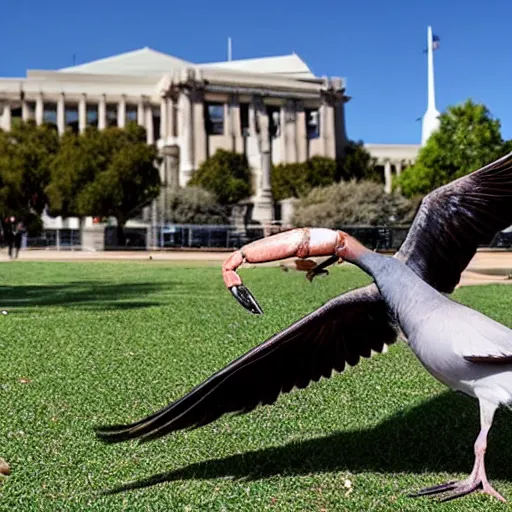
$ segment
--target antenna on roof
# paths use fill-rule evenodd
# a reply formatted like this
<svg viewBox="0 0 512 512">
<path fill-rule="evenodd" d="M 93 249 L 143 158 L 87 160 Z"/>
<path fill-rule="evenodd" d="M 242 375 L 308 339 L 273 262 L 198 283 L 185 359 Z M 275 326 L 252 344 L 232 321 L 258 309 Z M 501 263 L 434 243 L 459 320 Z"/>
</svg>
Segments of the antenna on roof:
<svg viewBox="0 0 512 512">
<path fill-rule="evenodd" d="M 76 62 L 76 54 L 73 54 L 72 58 L 73 62 L 73 66 L 75 66 Z"/>
<path fill-rule="evenodd" d="M 228 37 L 228 61 L 231 61 L 232 59 L 232 42 L 231 37 Z"/>
</svg>

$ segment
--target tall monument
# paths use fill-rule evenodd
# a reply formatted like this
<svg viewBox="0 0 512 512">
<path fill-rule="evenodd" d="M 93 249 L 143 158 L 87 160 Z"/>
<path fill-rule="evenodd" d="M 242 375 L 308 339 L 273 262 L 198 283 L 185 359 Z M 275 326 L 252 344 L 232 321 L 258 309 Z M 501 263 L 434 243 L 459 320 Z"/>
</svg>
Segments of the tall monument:
<svg viewBox="0 0 512 512">
<path fill-rule="evenodd" d="M 435 105 L 434 67 L 434 61 L 433 54 L 434 50 L 438 45 L 438 39 L 434 40 L 431 26 L 429 26 L 427 31 L 428 37 L 427 55 L 428 61 L 428 100 L 427 109 L 423 117 L 422 126 L 422 135 L 421 144 L 424 145 L 432 133 L 438 129 L 440 124 L 439 118 L 440 114 Z"/>
</svg>

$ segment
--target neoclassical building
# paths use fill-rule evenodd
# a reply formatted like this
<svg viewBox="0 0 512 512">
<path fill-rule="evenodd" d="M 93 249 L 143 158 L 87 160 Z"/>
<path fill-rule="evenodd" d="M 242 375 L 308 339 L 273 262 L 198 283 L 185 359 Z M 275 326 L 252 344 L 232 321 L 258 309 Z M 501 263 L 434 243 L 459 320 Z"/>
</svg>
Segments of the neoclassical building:
<svg viewBox="0 0 512 512">
<path fill-rule="evenodd" d="M 270 189 L 270 171 L 272 163 L 306 161 L 310 156 L 318 155 L 334 158 L 342 152 L 346 139 L 344 107 L 349 98 L 345 95 L 345 81 L 340 78 L 316 77 L 297 54 L 273 57 L 202 64 L 196 64 L 147 48 L 57 70 L 28 70 L 25 78 L 0 78 L 0 127 L 9 131 L 15 118 L 54 123 L 61 134 L 69 129 L 81 132 L 88 126 L 96 126 L 100 129 L 113 125 L 122 127 L 130 120 L 146 127 L 148 143 L 156 143 L 161 155 L 160 168 L 164 194 L 167 189 L 178 184 L 184 186 L 201 163 L 219 148 L 245 153 L 254 172 L 253 218 L 263 223 L 274 220 Z"/>
</svg>

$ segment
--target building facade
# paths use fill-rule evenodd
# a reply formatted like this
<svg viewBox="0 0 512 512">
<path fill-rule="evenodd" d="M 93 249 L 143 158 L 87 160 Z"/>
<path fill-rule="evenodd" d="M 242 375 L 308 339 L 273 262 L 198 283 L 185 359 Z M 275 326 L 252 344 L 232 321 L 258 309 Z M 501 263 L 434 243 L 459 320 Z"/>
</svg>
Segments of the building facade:
<svg viewBox="0 0 512 512">
<path fill-rule="evenodd" d="M 104 59 L 54 71 L 29 70 L 25 78 L 0 78 L 0 127 L 8 131 L 16 118 L 53 123 L 61 134 L 70 129 L 81 133 L 89 126 L 96 126 L 100 129 L 110 126 L 122 127 L 132 120 L 147 129 L 147 143 L 156 143 L 161 155 L 160 170 L 164 195 L 169 188 L 186 185 L 196 169 L 219 148 L 245 153 L 253 172 L 253 219 L 264 224 L 273 220 L 273 208 L 270 187 L 271 164 L 301 162 L 315 155 L 335 158 L 342 153 L 346 140 L 344 105 L 349 99 L 345 94 L 345 81 L 340 78 L 316 77 L 302 60 L 295 54 L 285 56 L 204 64 L 195 64 L 150 49 L 146 48 Z"/>
</svg>

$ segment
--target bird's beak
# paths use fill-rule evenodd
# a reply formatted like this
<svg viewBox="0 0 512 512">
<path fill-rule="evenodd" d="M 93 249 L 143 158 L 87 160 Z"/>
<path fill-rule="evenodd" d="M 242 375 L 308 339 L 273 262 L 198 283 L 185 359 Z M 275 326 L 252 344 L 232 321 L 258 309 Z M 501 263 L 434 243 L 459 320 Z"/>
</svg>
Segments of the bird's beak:
<svg viewBox="0 0 512 512">
<path fill-rule="evenodd" d="M 250 291 L 243 285 L 239 285 L 230 287 L 229 289 L 234 297 L 239 303 L 241 305 L 250 312 L 254 314 L 263 314 L 263 311 Z"/>
</svg>

